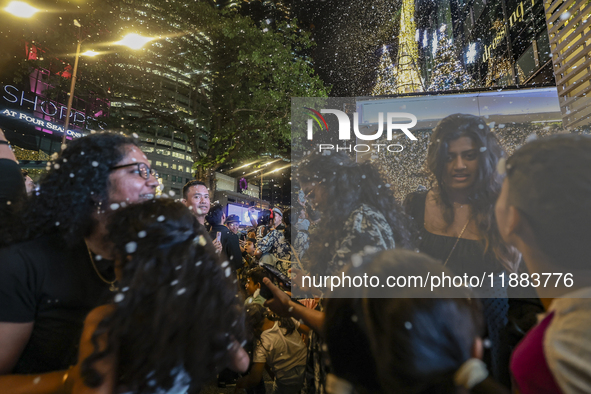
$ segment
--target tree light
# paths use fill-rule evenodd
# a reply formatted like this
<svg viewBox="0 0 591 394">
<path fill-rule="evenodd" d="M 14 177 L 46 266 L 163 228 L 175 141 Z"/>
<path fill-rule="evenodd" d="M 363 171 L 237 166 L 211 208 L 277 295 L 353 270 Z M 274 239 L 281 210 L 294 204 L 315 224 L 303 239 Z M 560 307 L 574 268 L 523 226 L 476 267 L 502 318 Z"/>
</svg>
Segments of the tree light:
<svg viewBox="0 0 591 394">
<path fill-rule="evenodd" d="M 476 54 L 477 54 L 476 47 L 476 43 L 471 43 L 469 46 L 466 56 L 467 56 L 467 63 L 473 63 L 475 62 Z"/>
<path fill-rule="evenodd" d="M 149 42 L 154 39 L 149 37 L 144 37 L 140 35 L 134 33 L 130 33 L 125 36 L 121 41 L 117 42 L 117 44 L 126 46 L 132 49 L 139 49 Z"/>
<path fill-rule="evenodd" d="M 38 9 L 24 2 L 18 1 L 14 1 L 10 2 L 4 10 L 15 16 L 23 18 L 29 18 L 39 11 Z"/>
</svg>

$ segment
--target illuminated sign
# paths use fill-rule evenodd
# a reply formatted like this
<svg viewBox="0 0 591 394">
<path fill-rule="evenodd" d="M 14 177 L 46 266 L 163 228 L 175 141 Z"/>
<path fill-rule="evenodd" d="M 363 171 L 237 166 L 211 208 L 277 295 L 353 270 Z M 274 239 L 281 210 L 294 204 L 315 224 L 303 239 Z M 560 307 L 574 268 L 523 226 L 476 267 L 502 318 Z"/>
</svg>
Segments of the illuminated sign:
<svg viewBox="0 0 591 394">
<path fill-rule="evenodd" d="M 36 95 L 35 94 L 34 99 L 29 99 L 25 97 L 25 91 L 21 91 L 17 87 L 10 85 L 5 85 L 4 90 L 5 94 L 1 97 L 9 103 L 17 104 L 19 106 L 26 106 L 27 103 L 32 105 L 33 111 L 42 113 L 45 115 L 57 118 L 62 121 L 65 117 L 67 112 L 67 107 L 63 105 L 59 106 L 49 100 L 41 98 Z M 70 116 L 70 121 L 72 124 L 85 122 L 86 118 L 85 114 L 72 108 Z"/>
<path fill-rule="evenodd" d="M 484 45 L 483 61 L 487 61 L 491 55 L 491 51 L 495 49 L 502 41 L 508 33 L 508 29 L 505 24 L 497 33 L 491 45 Z M 522 22 L 525 14 L 523 2 L 520 2 L 517 6 L 515 10 L 511 15 L 509 19 L 509 28 L 511 28 L 518 22 Z M 531 6 L 535 5 L 535 0 L 531 0 Z"/>
<path fill-rule="evenodd" d="M 5 109 L 0 112 L 4 116 L 23 121 L 30 124 L 52 131 L 55 131 L 60 133 L 64 133 L 64 129 L 63 126 L 58 125 L 49 121 L 34 117 L 28 114 L 8 109 Z M 76 138 L 84 136 L 79 132 L 72 130 L 67 130 L 66 135 Z"/>
</svg>

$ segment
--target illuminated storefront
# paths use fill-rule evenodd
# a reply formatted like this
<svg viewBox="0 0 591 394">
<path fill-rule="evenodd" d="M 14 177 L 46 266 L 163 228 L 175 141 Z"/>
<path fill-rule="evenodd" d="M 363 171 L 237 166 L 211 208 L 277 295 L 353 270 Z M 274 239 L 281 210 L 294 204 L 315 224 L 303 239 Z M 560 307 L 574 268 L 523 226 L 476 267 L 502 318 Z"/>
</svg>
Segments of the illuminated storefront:
<svg viewBox="0 0 591 394">
<path fill-rule="evenodd" d="M 0 85 L 0 125 L 13 146 L 20 160 L 46 160 L 48 156 L 55 152 L 59 152 L 61 148 L 61 141 L 64 131 L 64 124 L 67 108 L 58 95 L 58 100 L 48 98 L 47 93 L 53 87 L 49 84 L 51 73 L 47 70 L 34 70 L 25 82 L 20 84 L 6 84 Z M 70 116 L 70 126 L 66 133 L 66 139 L 78 138 L 87 134 L 92 130 L 101 128 L 97 117 L 101 116 L 108 105 L 104 100 L 95 99 L 91 102 L 75 97 L 73 107 Z M 53 78 L 60 78 L 54 74 Z"/>
<path fill-rule="evenodd" d="M 457 57 L 476 83 L 476 88 L 483 88 L 513 86 L 546 86 L 555 84 L 552 68 L 551 55 L 542 0 L 445 0 L 434 3 L 426 2 L 417 8 L 417 39 L 419 43 L 421 63 L 424 77 L 427 81 L 438 60 L 434 56 L 441 25 L 446 25 L 445 34 L 452 40 Z"/>
</svg>

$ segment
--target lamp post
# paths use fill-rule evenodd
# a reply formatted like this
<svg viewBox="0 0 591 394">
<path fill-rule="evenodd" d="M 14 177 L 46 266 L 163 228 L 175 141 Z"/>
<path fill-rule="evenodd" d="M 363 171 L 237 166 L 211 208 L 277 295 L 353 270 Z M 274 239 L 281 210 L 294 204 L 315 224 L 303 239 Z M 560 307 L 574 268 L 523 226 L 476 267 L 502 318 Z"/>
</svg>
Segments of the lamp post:
<svg viewBox="0 0 591 394">
<path fill-rule="evenodd" d="M 66 116 L 63 133 L 61 145 L 62 150 L 66 149 L 65 148 L 67 132 L 69 125 L 71 111 L 74 94 L 77 72 L 81 46 L 80 33 L 81 26 L 79 22 L 75 19 L 74 24 L 78 29 L 78 36 L 76 53 L 75 62 L 73 70 L 70 89 L 67 106 Z"/>
<path fill-rule="evenodd" d="M 66 117 L 64 125 L 64 129 L 62 139 L 62 150 L 65 148 L 67 132 L 70 122 L 70 118 L 77 76 L 78 65 L 80 56 L 96 56 L 99 52 L 87 51 L 81 54 L 81 43 L 85 40 L 81 40 L 81 25 L 75 18 L 73 24 L 78 28 L 78 38 L 74 66 L 72 72 L 72 77 L 67 106 Z M 22 1 L 11 1 L 3 10 L 19 18 L 30 18 L 40 10 Z M 115 44 L 126 46 L 134 50 L 142 48 L 145 44 L 154 39 L 133 33 L 126 35 L 123 39 Z"/>
</svg>

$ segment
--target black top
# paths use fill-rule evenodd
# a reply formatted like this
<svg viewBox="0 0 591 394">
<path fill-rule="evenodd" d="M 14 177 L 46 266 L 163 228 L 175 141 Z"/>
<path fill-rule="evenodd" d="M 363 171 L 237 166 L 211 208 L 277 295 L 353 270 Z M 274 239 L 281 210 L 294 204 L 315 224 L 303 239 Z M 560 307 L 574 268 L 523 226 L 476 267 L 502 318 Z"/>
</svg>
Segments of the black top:
<svg viewBox="0 0 591 394">
<path fill-rule="evenodd" d="M 0 188 L 0 201 L 4 202 L 13 200 L 26 194 L 25 189 L 24 177 L 23 176 L 19 166 L 15 161 L 8 159 L 0 158 L 0 171 L 2 182 L 2 188 Z"/>
<path fill-rule="evenodd" d="M 26 198 L 26 192 L 24 179 L 19 166 L 15 161 L 1 158 L 0 161 L 0 181 L 1 185 L 0 190 L 0 210 L 4 211 L 12 208 L 10 206 L 20 202 Z"/>
<path fill-rule="evenodd" d="M 449 257 L 446 267 L 458 275 L 464 274 L 481 276 L 485 271 L 489 274 L 492 272 L 500 272 L 504 271 L 503 266 L 497 260 L 491 249 L 484 253 L 485 248 L 484 241 L 453 237 L 434 234 L 427 231 L 424 226 L 425 219 L 425 211 L 427 192 L 416 192 L 408 195 L 405 200 L 404 204 L 407 212 L 412 218 L 419 237 L 417 244 L 420 251 L 425 253 L 443 262 Z M 450 254 L 457 240 L 457 244 L 450 256 Z"/>
<path fill-rule="evenodd" d="M 434 234 L 427 231 L 424 226 L 425 209 L 427 192 L 417 192 L 407 195 L 404 204 L 407 212 L 411 217 L 419 237 L 417 244 L 420 251 L 443 262 L 449 257 L 446 267 L 462 277 L 465 273 L 470 276 L 475 275 L 481 278 L 486 271 L 487 278 L 482 288 L 473 290 L 480 296 L 488 337 L 491 343 L 491 349 L 485 353 L 485 359 L 492 374 L 495 378 L 505 384 L 509 384 L 509 366 L 510 348 L 506 342 L 505 335 L 505 329 L 508 320 L 509 304 L 507 297 L 507 288 L 502 288 L 498 280 L 498 274 L 504 270 L 500 262 L 495 259 L 494 253 L 489 250 L 486 254 L 483 241 L 465 239 Z M 495 285 L 491 287 L 488 275 L 494 271 Z M 454 251 L 450 254 L 456 241 L 458 241 Z"/>
<path fill-rule="evenodd" d="M 209 233 L 212 240 L 216 239 L 217 232 L 221 232 L 221 237 L 222 251 L 228 259 L 232 268 L 235 270 L 241 268 L 243 264 L 242 259 L 242 253 L 240 247 L 239 239 L 238 235 L 230 231 L 226 226 L 222 225 L 213 225 L 211 230 Z"/>
<path fill-rule="evenodd" d="M 99 278 L 92 265 L 84 242 L 80 242 L 73 248 L 67 248 L 62 238 L 55 233 L 5 248 L 0 250 L 0 321 L 17 323 L 34 322 L 32 334 L 12 373 L 23 374 L 39 373 L 64 369 L 76 363 L 79 343 L 85 317 L 89 311 L 103 303 L 109 294 L 108 285 Z M 104 260 L 96 262 L 104 277 L 108 280 L 114 277 L 112 263 Z"/>
</svg>

